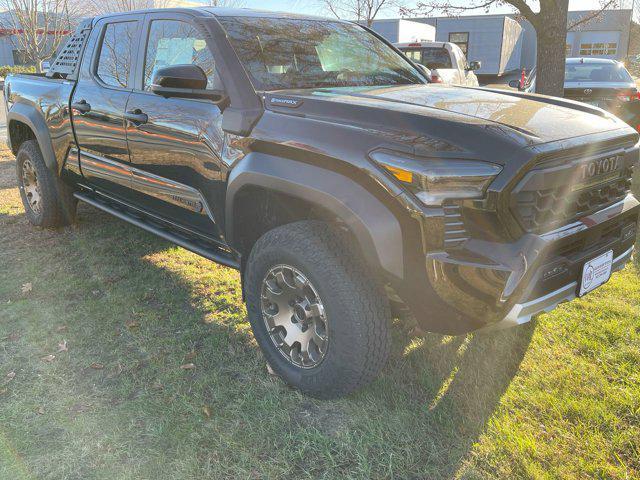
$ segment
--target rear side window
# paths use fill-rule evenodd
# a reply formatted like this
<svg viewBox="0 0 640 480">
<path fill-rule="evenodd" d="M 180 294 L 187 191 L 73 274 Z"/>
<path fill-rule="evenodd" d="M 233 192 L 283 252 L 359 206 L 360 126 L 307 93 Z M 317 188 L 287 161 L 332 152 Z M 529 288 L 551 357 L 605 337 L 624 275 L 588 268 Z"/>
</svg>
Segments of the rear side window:
<svg viewBox="0 0 640 480">
<path fill-rule="evenodd" d="M 131 59 L 136 33 L 136 21 L 125 22 L 111 23 L 106 25 L 100 49 L 100 54 L 96 71 L 96 75 L 107 85 L 116 87 L 125 88 L 128 86 L 129 76 L 131 68 Z"/>
<path fill-rule="evenodd" d="M 422 61 L 421 54 L 420 50 L 403 50 L 403 53 L 409 58 L 415 62 L 421 63 Z"/>
<path fill-rule="evenodd" d="M 448 69 L 453 68 L 449 52 L 446 48 L 424 48 L 422 51 L 422 64 L 431 69 Z"/>
<path fill-rule="evenodd" d="M 180 64 L 194 64 L 202 68 L 208 79 L 208 88 L 213 88 L 215 84 L 215 68 L 213 56 L 207 46 L 204 38 L 195 27 L 186 22 L 174 20 L 156 20 L 151 22 L 145 61 L 145 75 L 144 82 L 145 90 L 149 87 L 155 71 L 162 67 Z"/>
</svg>

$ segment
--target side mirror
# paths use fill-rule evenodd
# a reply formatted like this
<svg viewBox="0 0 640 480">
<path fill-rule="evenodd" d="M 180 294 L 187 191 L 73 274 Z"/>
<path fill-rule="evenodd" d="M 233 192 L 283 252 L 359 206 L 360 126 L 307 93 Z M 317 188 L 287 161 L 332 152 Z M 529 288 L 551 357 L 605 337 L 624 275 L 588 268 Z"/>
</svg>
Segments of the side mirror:
<svg viewBox="0 0 640 480">
<path fill-rule="evenodd" d="M 512 80 L 508 82 L 509 87 L 514 88 L 520 90 L 520 80 Z"/>
<path fill-rule="evenodd" d="M 150 91 L 163 97 L 192 98 L 209 99 L 217 103 L 221 103 L 225 101 L 226 97 L 225 93 L 221 90 L 206 89 L 208 80 L 206 75 L 202 68 L 196 65 L 190 64 L 179 64 L 159 68 L 153 74 L 150 87 Z"/>
<path fill-rule="evenodd" d="M 475 71 L 481 69 L 482 65 L 483 64 L 479 61 L 471 61 L 468 66 L 467 70 L 470 71 Z"/>
</svg>

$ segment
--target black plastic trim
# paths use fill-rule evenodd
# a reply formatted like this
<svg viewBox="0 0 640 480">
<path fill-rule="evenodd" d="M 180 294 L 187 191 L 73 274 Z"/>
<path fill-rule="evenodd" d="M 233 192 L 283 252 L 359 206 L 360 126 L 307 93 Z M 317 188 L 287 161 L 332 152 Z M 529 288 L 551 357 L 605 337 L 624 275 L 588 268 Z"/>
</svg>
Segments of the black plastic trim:
<svg viewBox="0 0 640 480">
<path fill-rule="evenodd" d="M 252 152 L 239 162 L 229 176 L 225 213 L 227 233 L 227 240 L 231 246 L 234 240 L 234 201 L 238 194 L 244 187 L 257 186 L 304 200 L 330 211 L 346 224 L 357 238 L 367 261 L 399 279 L 404 278 L 403 238 L 400 223 L 393 213 L 366 189 L 348 177 L 320 167 L 288 159 L 256 152 Z"/>
</svg>

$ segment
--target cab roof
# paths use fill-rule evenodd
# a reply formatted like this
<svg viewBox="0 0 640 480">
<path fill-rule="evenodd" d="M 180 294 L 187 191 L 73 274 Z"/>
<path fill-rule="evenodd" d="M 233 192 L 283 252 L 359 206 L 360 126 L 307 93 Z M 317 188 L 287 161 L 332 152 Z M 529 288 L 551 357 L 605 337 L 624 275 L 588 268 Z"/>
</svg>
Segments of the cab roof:
<svg viewBox="0 0 640 480">
<path fill-rule="evenodd" d="M 117 16 L 151 13 L 179 13 L 196 14 L 200 16 L 205 16 L 212 15 L 218 17 L 234 17 L 257 18 L 281 18 L 307 20 L 326 21 L 345 23 L 353 23 L 344 20 L 329 18 L 318 16 L 297 14 L 281 12 L 243 8 L 207 7 L 175 7 L 177 8 L 149 9 L 144 9 L 125 12 L 111 13 L 97 16 L 93 18 L 93 22 L 106 18 Z"/>
</svg>

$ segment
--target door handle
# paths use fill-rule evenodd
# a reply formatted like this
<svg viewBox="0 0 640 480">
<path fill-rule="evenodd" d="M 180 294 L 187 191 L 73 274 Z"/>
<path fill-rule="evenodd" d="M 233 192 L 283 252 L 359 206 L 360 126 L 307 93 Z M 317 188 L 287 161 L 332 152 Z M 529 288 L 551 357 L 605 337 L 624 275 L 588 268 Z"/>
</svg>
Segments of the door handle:
<svg viewBox="0 0 640 480">
<path fill-rule="evenodd" d="M 126 120 L 134 125 L 140 125 L 148 122 L 148 115 L 144 113 L 139 109 L 128 111 L 124 114 L 125 121 Z"/>
<path fill-rule="evenodd" d="M 77 102 L 72 103 L 71 105 L 71 109 L 77 111 L 81 114 L 85 114 L 91 111 L 91 105 L 84 99 L 82 99 Z"/>
</svg>

